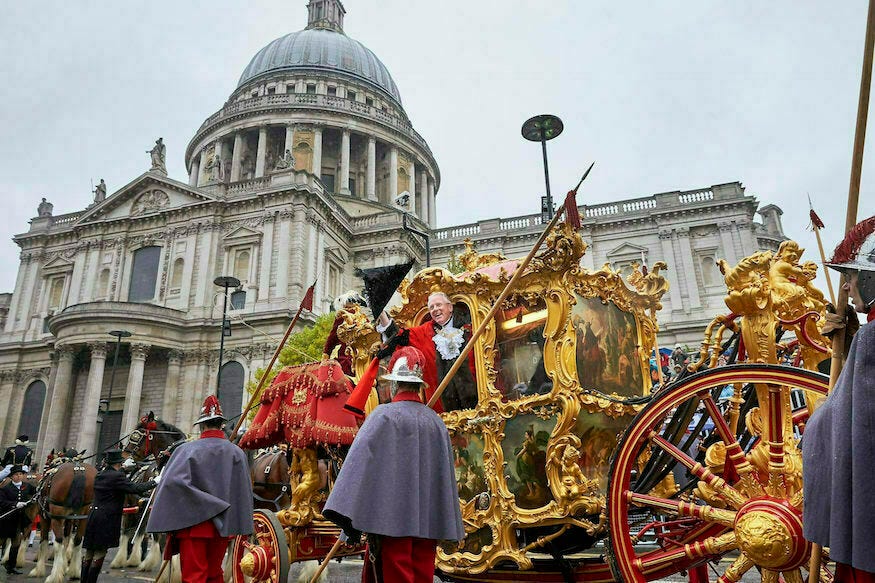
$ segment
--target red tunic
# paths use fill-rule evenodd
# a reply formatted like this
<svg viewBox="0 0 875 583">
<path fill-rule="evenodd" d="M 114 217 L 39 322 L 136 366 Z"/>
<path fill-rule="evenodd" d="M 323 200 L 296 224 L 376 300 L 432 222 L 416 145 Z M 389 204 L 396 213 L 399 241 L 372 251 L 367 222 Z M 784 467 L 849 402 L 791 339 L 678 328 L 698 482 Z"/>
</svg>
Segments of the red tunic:
<svg viewBox="0 0 875 583">
<path fill-rule="evenodd" d="M 437 376 L 437 354 L 433 338 L 435 334 L 433 319 L 418 326 L 409 329 L 409 343 L 423 353 L 425 360 L 423 375 L 426 386 L 425 390 L 427 399 L 431 398 L 439 383 Z M 476 380 L 474 354 L 471 350 L 467 359 L 472 378 Z M 439 400 L 434 406 L 434 410 L 441 414 L 444 410 Z"/>
<path fill-rule="evenodd" d="M 177 541 L 180 557 L 182 583 L 223 583 L 223 576 L 222 563 L 228 543 L 230 539 L 219 534 L 211 519 L 176 532 L 172 535 Z M 226 438 L 224 432 L 216 429 L 202 432 L 200 438 Z"/>
</svg>

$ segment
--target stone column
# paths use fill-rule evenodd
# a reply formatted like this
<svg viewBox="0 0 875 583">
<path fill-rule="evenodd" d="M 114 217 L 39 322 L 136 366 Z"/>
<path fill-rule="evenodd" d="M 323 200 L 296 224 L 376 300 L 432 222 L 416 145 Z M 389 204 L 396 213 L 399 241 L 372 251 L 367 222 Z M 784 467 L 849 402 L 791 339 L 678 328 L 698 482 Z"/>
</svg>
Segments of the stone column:
<svg viewBox="0 0 875 583">
<path fill-rule="evenodd" d="M 273 245 L 274 223 L 276 216 L 273 212 L 264 216 L 263 236 L 261 244 L 261 254 L 258 279 L 257 281 L 258 287 L 257 301 L 261 302 L 269 300 L 271 266 Z"/>
<path fill-rule="evenodd" d="M 376 188 L 376 139 L 373 135 L 368 137 L 367 156 L 367 169 L 366 192 L 367 199 L 373 201 L 377 201 Z"/>
<path fill-rule="evenodd" d="M 410 200 L 409 202 L 411 213 L 418 216 L 416 208 L 416 192 L 415 169 L 415 162 L 412 159 L 407 169 L 409 178 L 409 188 Z"/>
<path fill-rule="evenodd" d="M 434 179 L 430 178 L 428 181 L 428 198 L 429 214 L 427 222 L 431 228 L 435 228 L 436 224 L 436 207 L 434 187 Z"/>
<path fill-rule="evenodd" d="M 26 280 L 30 261 L 30 255 L 22 253 L 20 256 L 20 262 L 17 275 L 10 307 L 7 317 L 5 328 L 6 333 L 15 330 L 15 321 L 18 316 L 20 307 L 20 301 L 22 290 Z"/>
<path fill-rule="evenodd" d="M 303 297 L 304 289 L 313 282 L 305 282 L 304 273 L 303 252 L 291 253 L 291 261 L 287 260 L 281 264 L 283 268 L 289 270 L 291 278 L 293 290 L 291 296 L 300 299 Z M 302 206 L 298 206 L 292 211 L 285 211 L 289 214 L 292 221 L 292 226 L 291 230 L 293 239 L 289 248 L 303 250 L 306 227 L 305 219 L 306 214 Z"/>
<path fill-rule="evenodd" d="M 191 420 L 192 411 L 200 406 L 201 402 L 195 403 L 198 393 L 196 389 L 198 364 L 198 351 L 194 350 L 184 351 L 182 355 L 183 363 L 181 375 L 182 379 L 178 393 L 179 397 L 176 408 L 175 424 L 184 431 L 188 432 L 192 429 L 190 424 Z"/>
<path fill-rule="evenodd" d="M 689 238 L 690 235 L 689 228 L 683 227 L 676 230 L 677 235 L 681 250 L 681 257 L 683 264 L 684 273 L 686 274 L 685 280 L 690 306 L 691 308 L 696 309 L 701 307 L 701 303 L 698 285 L 696 278 L 696 270 L 695 263 Z"/>
<path fill-rule="evenodd" d="M 232 156 L 232 160 L 230 176 L 230 181 L 235 182 L 240 180 L 242 160 L 244 144 L 244 136 L 242 130 L 235 133 Z"/>
<path fill-rule="evenodd" d="M 165 386 L 162 401 L 161 417 L 168 420 L 175 419 L 175 413 L 180 405 L 178 401 L 178 393 L 183 353 L 181 350 L 173 349 L 168 352 L 168 365 Z"/>
<path fill-rule="evenodd" d="M 312 167 L 312 173 L 316 176 L 321 178 L 322 156 L 322 126 L 318 125 L 314 125 L 313 130 L 313 144 Z"/>
<path fill-rule="evenodd" d="M 393 145 L 390 150 L 390 163 L 389 184 L 388 195 L 389 197 L 388 204 L 393 206 L 398 195 L 398 149 Z"/>
<path fill-rule="evenodd" d="M 0 439 L 2 439 L 4 444 L 11 442 L 14 437 L 16 425 L 14 417 L 8 404 L 11 403 L 14 389 L 15 374 L 13 370 L 0 371 L 0 401 L 8 406 L 0 408 Z"/>
<path fill-rule="evenodd" d="M 205 146 L 200 152 L 199 161 L 199 169 L 205 168 L 206 164 L 207 150 Z M 199 170 L 196 180 L 196 185 L 201 186 L 208 178 L 202 180 L 203 173 Z"/>
<path fill-rule="evenodd" d="M 83 405 L 81 425 L 77 441 L 77 448 L 81 451 L 86 449 L 92 453 L 96 452 L 98 441 L 98 426 L 97 419 L 101 395 L 107 351 L 107 344 L 103 342 L 94 342 L 89 344 L 90 352 L 90 366 L 86 384 L 85 399 Z"/>
<path fill-rule="evenodd" d="M 276 273 L 276 298 L 288 298 L 289 267 L 288 260 L 288 255 L 296 256 L 302 254 L 304 249 L 297 247 L 297 252 L 291 253 L 286 252 L 293 248 L 289 246 L 290 238 L 290 224 L 292 216 L 292 212 L 287 209 L 280 212 L 279 217 L 280 222 L 279 226 L 278 249 L 280 249 L 278 256 L 278 263 Z"/>
<path fill-rule="evenodd" d="M 342 129 L 341 144 L 340 177 L 339 194 L 350 195 L 349 184 L 350 160 L 350 131 L 347 127 Z"/>
<path fill-rule="evenodd" d="M 283 153 L 284 154 L 286 149 L 293 153 L 294 151 L 294 137 L 295 125 L 290 123 L 286 125 L 285 141 Z"/>
<path fill-rule="evenodd" d="M 151 345 L 138 343 L 130 345 L 131 360 L 127 388 L 127 392 L 122 419 L 122 427 L 121 431 L 122 435 L 126 434 L 133 430 L 136 426 L 139 418 L 144 369 L 145 363 Z"/>
<path fill-rule="evenodd" d="M 718 226 L 724 258 L 731 266 L 735 266 L 738 260 L 737 258 L 732 235 L 733 225 L 731 222 L 720 222 Z"/>
<path fill-rule="evenodd" d="M 262 177 L 266 174 L 265 173 L 266 157 L 267 147 L 268 129 L 266 125 L 262 125 L 259 129 L 258 143 L 256 157 L 255 178 Z"/>
<path fill-rule="evenodd" d="M 190 171 L 189 176 L 189 180 L 188 182 L 189 186 L 197 186 L 198 179 L 200 167 L 200 157 L 193 157 L 191 161 Z"/>
<path fill-rule="evenodd" d="M 428 177 L 427 173 L 424 168 L 420 173 L 419 183 L 420 194 L 419 192 L 420 210 L 419 216 L 421 220 L 427 224 L 429 223 L 429 211 L 428 188 L 427 189 Z"/>
<path fill-rule="evenodd" d="M 661 255 L 668 264 L 668 268 L 666 271 L 666 276 L 669 282 L 669 295 L 671 303 L 672 311 L 682 311 L 683 307 L 677 274 L 681 268 L 681 264 L 675 256 L 672 243 L 672 231 L 667 229 L 659 232 L 659 239 L 661 247 Z"/>
<path fill-rule="evenodd" d="M 54 448 L 59 448 L 66 445 L 66 438 L 65 431 L 69 414 L 69 399 L 73 389 L 73 374 L 74 347 L 69 345 L 56 346 L 55 350 L 58 355 L 58 366 L 52 392 L 52 400 L 47 421 L 43 431 L 44 437 L 42 441 L 43 452 L 47 452 Z"/>
<path fill-rule="evenodd" d="M 42 462 L 45 458 L 43 452 L 45 443 L 44 438 L 53 397 L 53 391 L 58 370 L 58 351 L 52 350 L 49 354 L 51 364 L 47 382 L 47 389 L 40 417 L 39 444 L 35 452 L 35 460 Z"/>
<path fill-rule="evenodd" d="M 736 223 L 736 228 L 739 239 L 740 238 L 742 250 L 746 258 L 756 252 L 758 246 L 753 229 L 753 223 L 745 221 L 746 222 Z"/>
</svg>

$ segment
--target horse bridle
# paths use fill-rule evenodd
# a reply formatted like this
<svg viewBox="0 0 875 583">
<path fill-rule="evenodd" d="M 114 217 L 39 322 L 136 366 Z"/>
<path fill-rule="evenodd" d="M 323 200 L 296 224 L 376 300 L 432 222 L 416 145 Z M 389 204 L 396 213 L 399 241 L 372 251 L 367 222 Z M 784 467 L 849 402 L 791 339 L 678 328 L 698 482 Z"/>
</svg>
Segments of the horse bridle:
<svg viewBox="0 0 875 583">
<path fill-rule="evenodd" d="M 142 430 L 138 428 L 133 430 L 128 438 L 128 442 L 123 451 L 133 456 L 133 455 L 139 450 L 144 437 L 147 441 L 143 455 L 144 458 L 151 454 L 151 443 L 154 437 L 153 432 L 147 427 Z"/>
</svg>

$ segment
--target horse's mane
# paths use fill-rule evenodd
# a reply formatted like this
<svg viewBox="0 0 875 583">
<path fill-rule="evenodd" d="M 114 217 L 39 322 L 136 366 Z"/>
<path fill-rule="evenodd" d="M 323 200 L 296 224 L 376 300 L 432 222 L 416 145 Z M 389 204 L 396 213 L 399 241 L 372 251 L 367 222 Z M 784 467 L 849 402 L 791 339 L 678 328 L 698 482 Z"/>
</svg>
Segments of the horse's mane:
<svg viewBox="0 0 875 583">
<path fill-rule="evenodd" d="M 178 433 L 183 438 L 187 436 L 186 432 L 183 431 L 174 425 L 159 418 L 155 419 L 159 431 L 173 432 Z"/>
</svg>

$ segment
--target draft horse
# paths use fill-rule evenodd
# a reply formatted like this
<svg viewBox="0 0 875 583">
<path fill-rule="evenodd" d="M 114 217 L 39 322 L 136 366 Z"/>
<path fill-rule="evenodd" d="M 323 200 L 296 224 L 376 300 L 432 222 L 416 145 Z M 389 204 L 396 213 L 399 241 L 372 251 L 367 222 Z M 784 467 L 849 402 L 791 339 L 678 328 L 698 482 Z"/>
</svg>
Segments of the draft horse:
<svg viewBox="0 0 875 583">
<path fill-rule="evenodd" d="M 37 499 L 39 508 L 41 540 L 36 565 L 29 575 L 31 577 L 45 577 L 48 554 L 48 533 L 50 529 L 55 535 L 53 567 L 44 583 L 61 583 L 67 575 L 72 579 L 78 579 L 81 574 L 81 545 L 85 532 L 88 515 L 94 494 L 94 482 L 97 472 L 95 466 L 79 461 L 64 462 L 56 468 L 46 472 L 38 488 Z"/>
<path fill-rule="evenodd" d="M 130 478 L 135 482 L 146 482 L 159 472 L 168 458 L 161 453 L 171 450 L 176 445 L 185 441 L 186 435 L 183 431 L 173 425 L 155 417 L 154 413 L 150 411 L 148 415 L 142 417 L 135 428 L 131 433 L 123 450 L 123 456 L 132 458 L 140 466 Z M 149 571 L 159 566 L 161 562 L 161 544 L 157 538 L 149 535 L 148 550 L 144 559 L 143 554 L 143 542 L 146 536 L 145 530 L 149 509 L 146 504 L 135 495 L 129 495 L 125 502 L 126 509 L 137 509 L 132 512 L 126 511 L 122 520 L 122 532 L 119 543 L 119 549 L 109 568 L 135 567 L 140 571 Z"/>
</svg>

